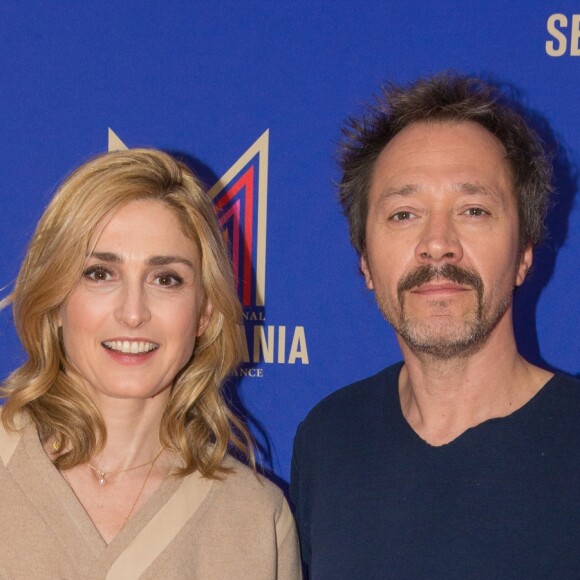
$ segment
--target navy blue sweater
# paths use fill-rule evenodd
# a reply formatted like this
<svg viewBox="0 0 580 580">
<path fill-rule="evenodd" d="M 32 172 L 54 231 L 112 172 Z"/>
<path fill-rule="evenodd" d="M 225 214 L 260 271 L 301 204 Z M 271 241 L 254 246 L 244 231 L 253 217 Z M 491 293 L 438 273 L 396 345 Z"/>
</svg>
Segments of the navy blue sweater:
<svg viewBox="0 0 580 580">
<path fill-rule="evenodd" d="M 303 555 L 312 580 L 403 578 L 580 578 L 580 381 L 564 375 L 557 375 L 528 403 L 508 417 L 490 420 L 470 429 L 450 443 L 439 447 L 429 446 L 411 429 L 401 413 L 397 385 L 400 363 L 372 377 L 335 392 L 314 408 L 298 429 L 294 446 L 291 492 L 296 511 Z"/>
</svg>

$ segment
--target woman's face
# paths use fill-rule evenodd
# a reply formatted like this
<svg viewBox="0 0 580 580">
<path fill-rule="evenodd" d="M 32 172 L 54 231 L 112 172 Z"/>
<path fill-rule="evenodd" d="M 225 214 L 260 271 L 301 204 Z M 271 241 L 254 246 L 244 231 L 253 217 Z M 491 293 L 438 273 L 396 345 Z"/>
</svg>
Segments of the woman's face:
<svg viewBox="0 0 580 580">
<path fill-rule="evenodd" d="M 211 307 L 202 290 L 199 257 L 195 244 L 183 234 L 179 221 L 172 211 L 161 202 L 144 200 L 131 202 L 103 220 L 97 229 L 81 280 L 60 309 L 59 318 L 67 358 L 86 381 L 93 399 L 97 402 L 104 397 L 123 399 L 147 399 L 162 393 L 168 398 L 170 387 L 176 375 L 191 358 L 196 339 L 204 332 L 211 314 Z"/>
</svg>

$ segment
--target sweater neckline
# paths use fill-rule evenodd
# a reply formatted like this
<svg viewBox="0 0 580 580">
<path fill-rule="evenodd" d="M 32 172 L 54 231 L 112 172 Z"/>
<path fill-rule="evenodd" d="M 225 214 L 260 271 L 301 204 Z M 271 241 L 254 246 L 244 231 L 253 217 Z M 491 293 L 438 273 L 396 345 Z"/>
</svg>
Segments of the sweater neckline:
<svg viewBox="0 0 580 580">
<path fill-rule="evenodd" d="M 52 493 L 53 500 L 66 512 L 68 521 L 77 528 L 77 532 L 88 544 L 92 545 L 92 552 L 99 552 L 103 555 L 109 552 L 114 553 L 120 553 L 139 533 L 144 527 L 158 512 L 172 496 L 181 484 L 181 479 L 173 477 L 166 478 L 147 502 L 129 519 L 124 527 L 108 545 L 98 531 L 96 527 L 72 489 L 61 475 L 45 452 L 34 424 L 30 423 L 22 434 L 24 449 L 37 469 L 37 474 Z"/>
<path fill-rule="evenodd" d="M 542 400 L 548 395 L 560 378 L 561 373 L 556 373 L 523 405 L 508 415 L 497 417 L 491 417 L 465 430 L 454 439 L 441 445 L 432 445 L 421 437 L 409 424 L 403 413 L 398 388 L 400 373 L 405 363 L 401 361 L 388 369 L 392 375 L 387 380 L 388 384 L 392 382 L 393 388 L 385 389 L 387 396 L 385 402 L 386 406 L 396 410 L 395 415 L 399 425 L 409 438 L 424 447 L 433 451 L 449 449 L 461 443 L 467 437 L 471 437 L 487 425 L 496 424 L 508 424 L 523 419 L 530 413 L 534 412 L 535 407 L 542 404 Z"/>
</svg>

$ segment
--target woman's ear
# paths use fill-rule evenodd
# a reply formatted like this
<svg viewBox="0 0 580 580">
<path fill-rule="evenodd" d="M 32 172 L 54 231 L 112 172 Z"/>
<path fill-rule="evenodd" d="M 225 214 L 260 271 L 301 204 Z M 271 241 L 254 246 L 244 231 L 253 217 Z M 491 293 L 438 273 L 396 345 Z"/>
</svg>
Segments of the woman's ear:
<svg viewBox="0 0 580 580">
<path fill-rule="evenodd" d="M 198 322 L 198 326 L 196 336 L 200 337 L 205 331 L 211 319 L 213 311 L 213 305 L 209 299 L 206 299 L 202 314 L 201 315 Z"/>
</svg>

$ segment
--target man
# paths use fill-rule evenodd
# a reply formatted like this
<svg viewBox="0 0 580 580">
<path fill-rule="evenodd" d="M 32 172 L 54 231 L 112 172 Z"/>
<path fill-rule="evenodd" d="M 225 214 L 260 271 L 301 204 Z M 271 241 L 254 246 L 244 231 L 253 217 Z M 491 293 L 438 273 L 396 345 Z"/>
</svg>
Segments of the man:
<svg viewBox="0 0 580 580">
<path fill-rule="evenodd" d="M 580 382 L 564 375 L 554 375 L 523 360 L 516 347 L 512 319 L 512 292 L 524 282 L 533 262 L 533 249 L 542 238 L 551 177 L 550 165 L 538 139 L 518 114 L 501 104 L 493 88 L 480 81 L 452 75 L 440 75 L 403 88 L 391 87 L 365 120 L 350 122 L 342 154 L 340 197 L 367 287 L 374 292 L 382 314 L 396 331 L 404 362 L 338 391 L 320 403 L 300 426 L 295 440 L 291 493 L 296 509 L 304 562 L 312 579 L 435 578 L 580 578 Z"/>
</svg>

